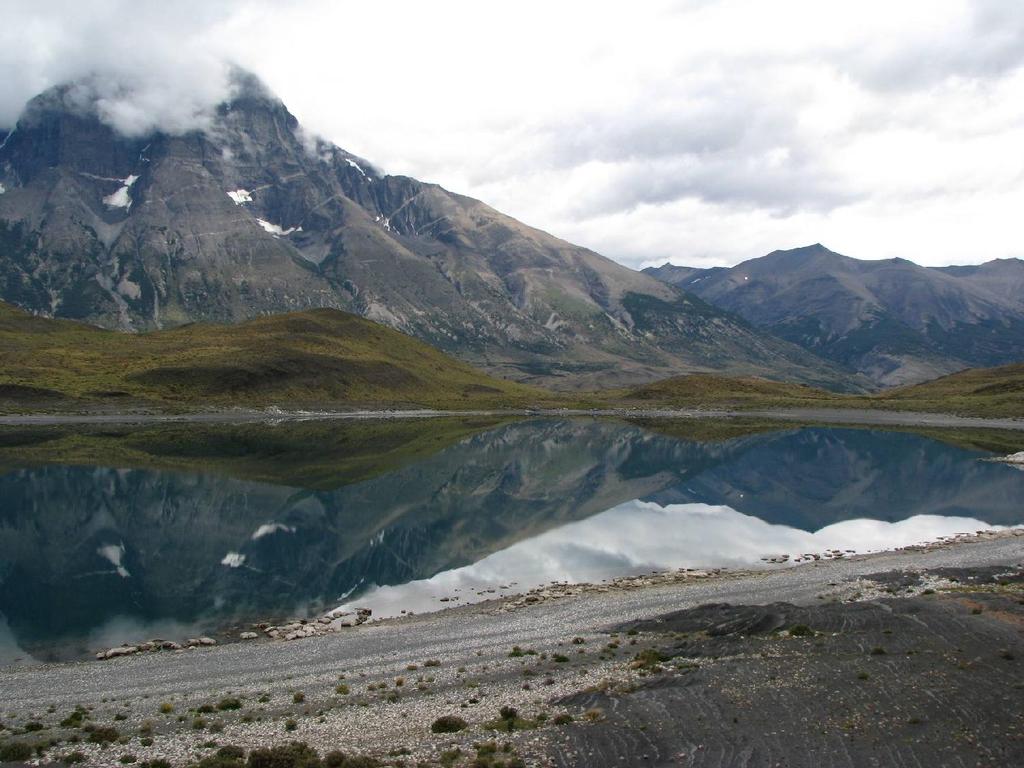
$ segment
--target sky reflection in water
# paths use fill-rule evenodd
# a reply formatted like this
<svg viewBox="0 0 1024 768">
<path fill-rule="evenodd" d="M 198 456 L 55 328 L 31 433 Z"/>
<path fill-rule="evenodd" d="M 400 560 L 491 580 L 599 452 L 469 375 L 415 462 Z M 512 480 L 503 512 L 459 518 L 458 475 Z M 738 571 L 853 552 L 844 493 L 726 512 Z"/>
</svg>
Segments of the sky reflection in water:
<svg viewBox="0 0 1024 768">
<path fill-rule="evenodd" d="M 684 568 L 726 567 L 738 568 L 764 565 L 762 557 L 786 554 L 822 553 L 832 549 L 861 553 L 886 550 L 929 541 L 959 533 L 1002 528 L 969 518 L 920 515 L 894 522 L 859 518 L 835 523 L 814 532 L 769 523 L 726 507 L 694 503 L 663 506 L 635 499 L 578 523 L 571 523 L 495 553 L 474 564 L 403 585 L 375 587 L 343 607 L 369 606 L 377 617 L 395 616 L 404 611 L 420 612 L 444 607 L 439 598 L 457 596 L 460 604 L 493 597 L 479 592 L 513 583 L 518 591 L 554 582 L 586 583 L 646 572 Z"/>
</svg>

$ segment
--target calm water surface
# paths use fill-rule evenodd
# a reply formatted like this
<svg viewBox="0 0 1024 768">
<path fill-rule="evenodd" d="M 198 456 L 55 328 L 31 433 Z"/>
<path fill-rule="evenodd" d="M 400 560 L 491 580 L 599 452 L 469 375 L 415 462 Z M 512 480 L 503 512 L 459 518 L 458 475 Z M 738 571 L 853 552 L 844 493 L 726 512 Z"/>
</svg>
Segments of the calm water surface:
<svg viewBox="0 0 1024 768">
<path fill-rule="evenodd" d="M 91 429 L 25 429 L 0 431 L 0 663 L 82 658 L 98 648 L 154 637 L 173 639 L 348 605 L 370 606 L 376 616 L 443 608 L 441 598 L 480 599 L 553 581 L 591 581 L 664 568 L 756 565 L 764 556 L 841 549 L 869 551 L 934 539 L 938 536 L 1024 523 L 1024 471 L 980 459 L 992 454 L 966 446 L 955 432 L 941 440 L 910 433 L 843 428 L 786 428 L 707 423 L 643 424 L 610 421 L 541 419 L 515 422 L 442 420 L 372 424 L 331 423 Z"/>
</svg>

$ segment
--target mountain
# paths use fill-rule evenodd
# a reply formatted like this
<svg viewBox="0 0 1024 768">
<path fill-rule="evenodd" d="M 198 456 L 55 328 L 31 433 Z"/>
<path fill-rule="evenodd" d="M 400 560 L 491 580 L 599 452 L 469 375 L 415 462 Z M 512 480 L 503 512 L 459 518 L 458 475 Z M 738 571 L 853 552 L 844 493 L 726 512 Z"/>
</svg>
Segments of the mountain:
<svg viewBox="0 0 1024 768">
<path fill-rule="evenodd" d="M 137 335 L 95 328 L 78 322 L 36 317 L 0 302 L 0 408 L 114 406 L 203 407 L 213 405 L 360 406 L 389 405 L 463 408 L 527 405 L 552 401 L 550 393 L 524 385 L 491 377 L 421 342 L 394 330 L 340 310 L 319 309 L 268 316 L 233 325 L 195 324 Z"/>
<path fill-rule="evenodd" d="M 968 367 L 990 367 L 1024 360 L 1024 261 L 1017 259 L 998 260 L 977 266 L 927 268 L 903 259 L 868 261 L 846 257 L 819 245 L 776 251 L 729 268 L 697 269 L 669 265 L 645 270 L 647 274 L 678 286 L 725 310 L 739 314 L 754 325 L 889 386 L 919 382 Z"/>
<path fill-rule="evenodd" d="M 304 132 L 293 115 L 251 75 L 238 74 L 232 99 L 221 105 L 206 128 L 182 135 L 121 136 L 100 119 L 83 83 L 54 88 L 33 99 L 0 146 L 0 298 L 35 313 L 135 331 L 166 328 L 197 321 L 234 322 L 266 314 L 320 307 L 339 308 L 387 324 L 506 378 L 537 380 L 573 387 L 634 382 L 687 371 L 705 370 L 796 379 L 833 387 L 849 386 L 848 376 L 801 349 L 754 330 L 744 322 L 666 284 L 521 223 L 480 202 L 407 177 L 383 175 L 364 160 Z"/>
</svg>

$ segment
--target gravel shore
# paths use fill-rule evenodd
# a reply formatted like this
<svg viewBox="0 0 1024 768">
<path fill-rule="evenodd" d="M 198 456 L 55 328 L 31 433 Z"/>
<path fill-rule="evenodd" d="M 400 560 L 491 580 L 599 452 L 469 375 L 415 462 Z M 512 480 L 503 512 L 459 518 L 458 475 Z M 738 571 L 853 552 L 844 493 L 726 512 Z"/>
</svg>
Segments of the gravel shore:
<svg viewBox="0 0 1024 768">
<path fill-rule="evenodd" d="M 163 757 L 175 765 L 192 763 L 219 745 L 264 746 L 301 739 L 322 752 L 334 749 L 373 755 L 387 763 L 435 766 L 458 750 L 472 756 L 474 743 L 497 736 L 530 765 L 591 765 L 583 743 L 612 727 L 599 705 L 586 699 L 587 691 L 642 688 L 650 673 L 636 658 L 665 647 L 664 632 L 636 623 L 710 603 L 757 606 L 782 601 L 799 606 L 848 605 L 920 595 L 924 587 L 894 590 L 865 577 L 884 572 L 917 572 L 936 569 L 1012 567 L 1024 562 L 1024 529 L 1010 530 L 897 551 L 739 573 L 677 573 L 620 582 L 538 592 L 536 601 L 517 597 L 347 628 L 340 632 L 288 642 L 261 640 L 176 652 L 163 652 L 99 661 L 0 670 L 1 740 L 52 743 L 43 762 L 78 750 L 90 765 L 121 765 L 125 755 L 140 761 Z M 90 732 L 61 724 L 77 706 L 86 709 L 85 723 L 117 729 L 109 746 L 89 742 Z M 453 734 L 433 734 L 430 725 L 444 714 L 464 718 L 468 728 Z M 515 708 L 522 728 L 505 734 L 500 708 Z M 629 765 L 603 742 L 603 759 Z M 671 765 L 700 763 L 660 755 Z M 560 715 L 573 717 L 572 724 L 551 724 Z M 42 728 L 25 732 L 25 723 L 38 723 Z M 684 672 L 660 671 L 663 680 Z"/>
<path fill-rule="evenodd" d="M 110 412 L 70 414 L 49 413 L 27 414 L 0 414 L 0 426 L 45 426 L 99 424 L 225 423 L 252 423 L 298 421 L 416 419 L 493 416 L 550 417 L 601 417 L 657 419 L 698 419 L 751 418 L 818 423 L 951 428 L 980 428 L 1024 430 L 1024 418 L 988 418 L 913 411 L 891 411 L 845 408 L 750 410 L 657 408 L 623 408 L 577 409 L 526 409 L 451 411 L 423 409 L 395 410 L 354 410 L 350 411 L 265 409 L 166 413 L 147 412 L 127 413 Z"/>
</svg>

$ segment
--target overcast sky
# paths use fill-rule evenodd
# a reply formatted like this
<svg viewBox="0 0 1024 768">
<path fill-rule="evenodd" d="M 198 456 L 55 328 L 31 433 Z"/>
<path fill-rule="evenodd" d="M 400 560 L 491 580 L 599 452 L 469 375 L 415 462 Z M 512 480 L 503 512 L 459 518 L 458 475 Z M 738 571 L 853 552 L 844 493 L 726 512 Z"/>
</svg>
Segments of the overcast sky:
<svg viewBox="0 0 1024 768">
<path fill-rule="evenodd" d="M 93 73 L 104 84 L 107 119 L 129 132 L 189 129 L 226 91 L 224 62 L 234 61 L 261 76 L 307 127 L 392 174 L 408 174 L 481 199 L 507 213 L 636 268 L 654 264 L 728 265 L 772 250 L 818 242 L 857 258 L 905 257 L 926 264 L 970 263 L 1024 254 L 1024 5 L 1017 0 L 787 1 L 740 0 L 619 3 L 520 0 L 514 3 L 438 0 L 253 2 L 102 0 L 68 2 L 0 0 L 0 126 L 12 126 L 25 100 L 52 83 Z"/>
</svg>

